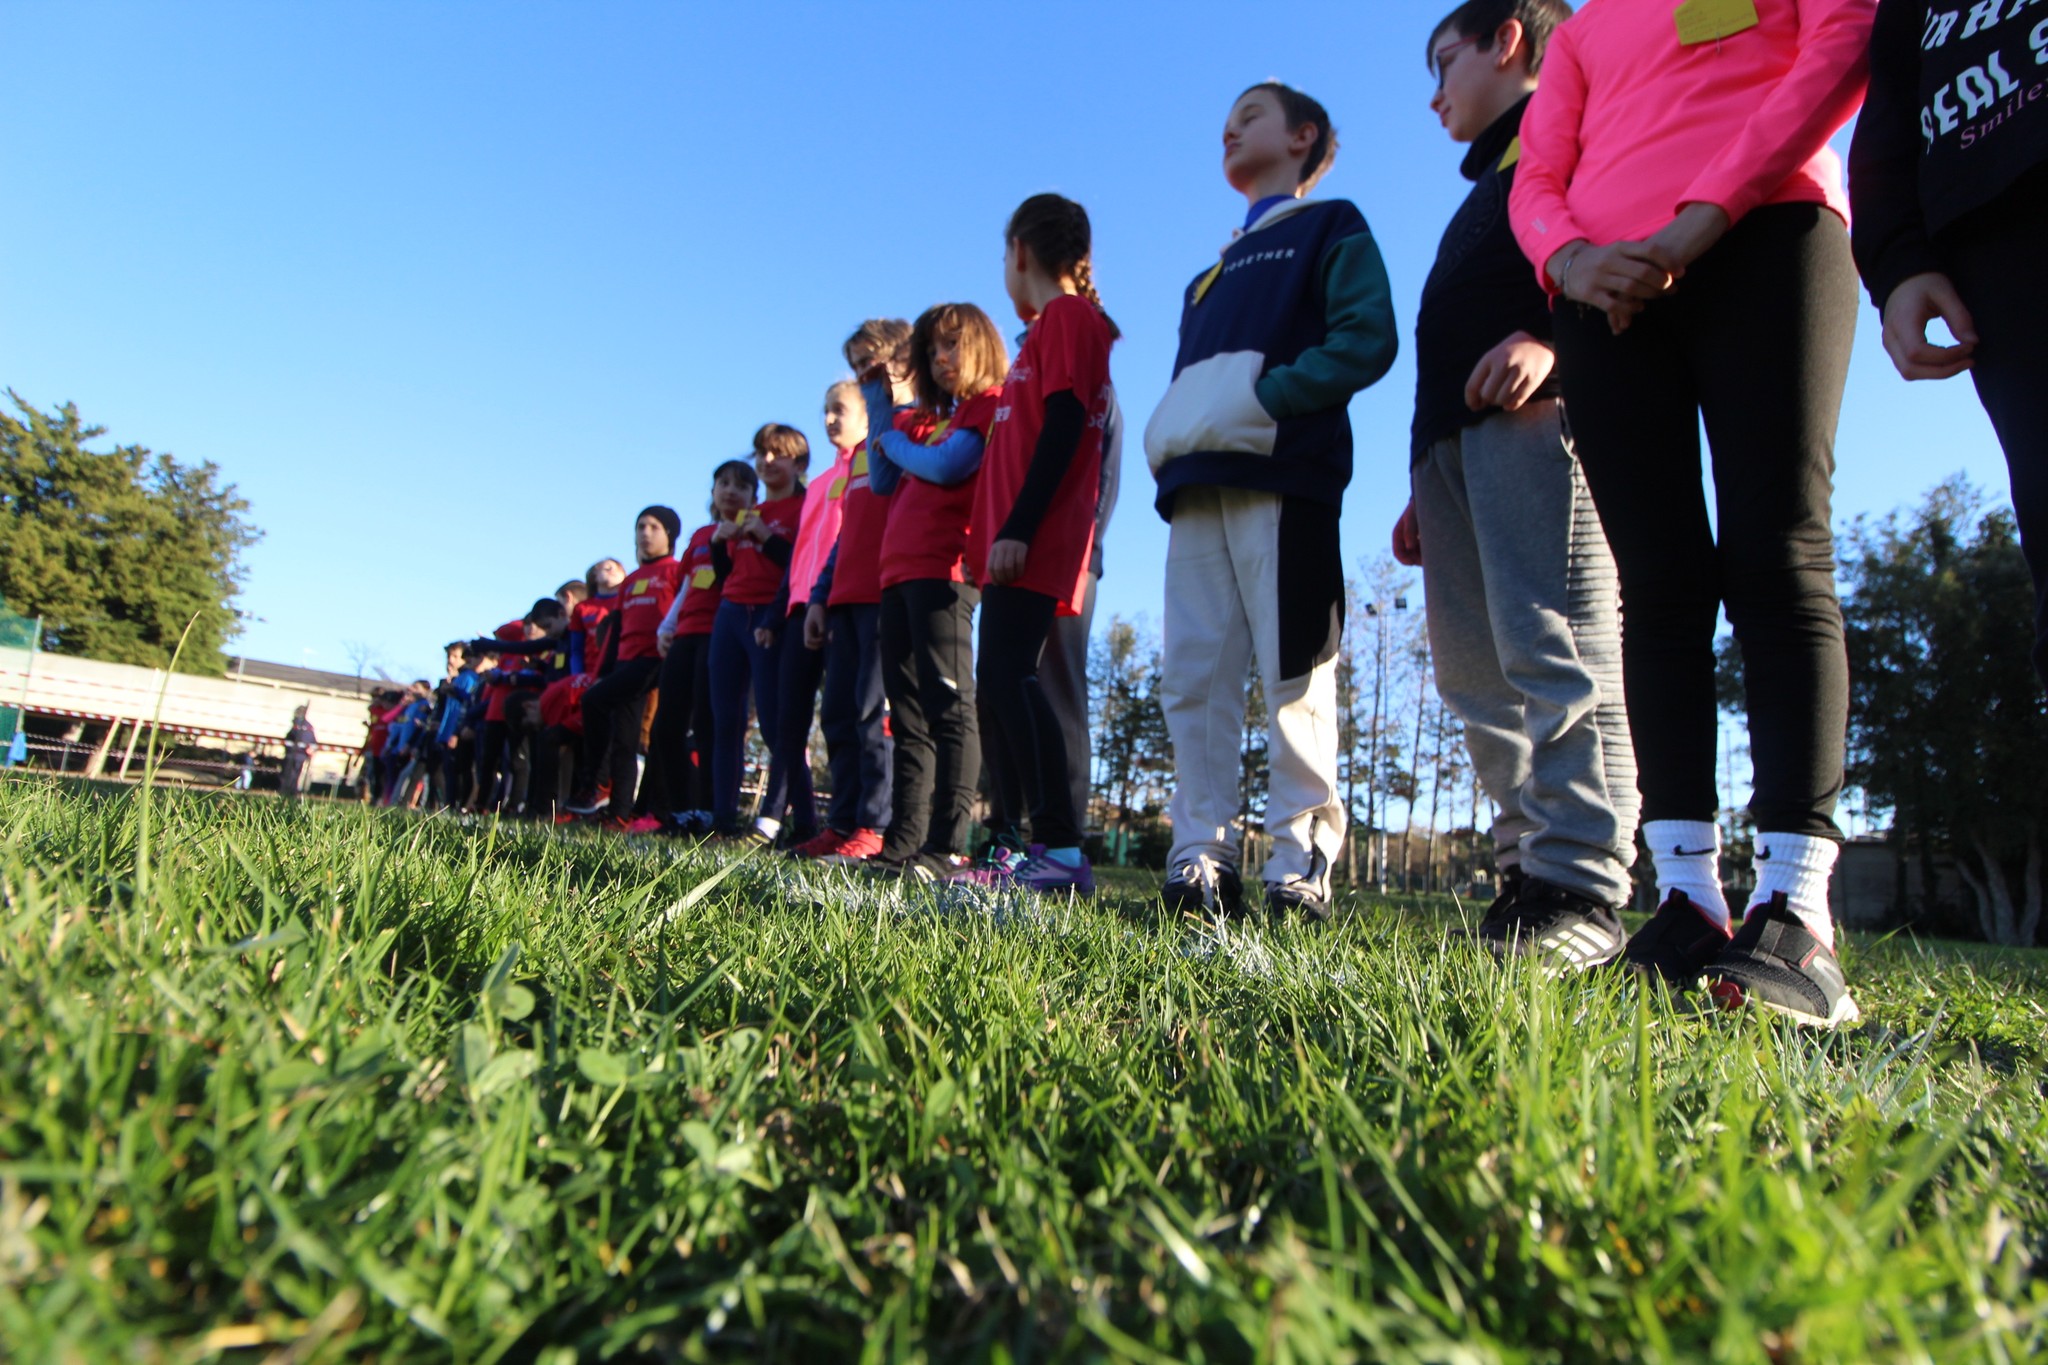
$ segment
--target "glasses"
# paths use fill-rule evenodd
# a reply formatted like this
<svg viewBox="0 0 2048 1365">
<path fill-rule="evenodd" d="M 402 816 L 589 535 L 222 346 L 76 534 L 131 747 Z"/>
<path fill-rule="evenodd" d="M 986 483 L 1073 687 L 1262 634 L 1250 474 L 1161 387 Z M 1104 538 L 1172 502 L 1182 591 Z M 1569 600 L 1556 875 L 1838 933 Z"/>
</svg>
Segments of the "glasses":
<svg viewBox="0 0 2048 1365">
<path fill-rule="evenodd" d="M 1433 63 L 1437 80 L 1437 88 L 1440 93 L 1444 87 L 1446 74 L 1452 57 L 1462 49 L 1475 45 L 1480 39 L 1475 35 L 1441 47 L 1433 55 Z"/>
</svg>

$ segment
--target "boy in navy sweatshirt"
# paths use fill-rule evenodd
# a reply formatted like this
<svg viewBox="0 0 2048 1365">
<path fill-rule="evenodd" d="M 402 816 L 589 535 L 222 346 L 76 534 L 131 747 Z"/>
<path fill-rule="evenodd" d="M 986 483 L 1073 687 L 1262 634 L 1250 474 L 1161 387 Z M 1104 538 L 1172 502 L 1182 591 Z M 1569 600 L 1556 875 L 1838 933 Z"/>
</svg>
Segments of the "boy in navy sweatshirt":
<svg viewBox="0 0 2048 1365">
<path fill-rule="evenodd" d="M 1265 826 L 1273 847 L 1264 872 L 1268 910 L 1327 919 L 1330 864 L 1344 837 L 1346 814 L 1338 792 L 1335 666 L 1345 593 L 1338 518 L 1353 464 L 1348 400 L 1388 372 L 1398 340 L 1384 265 L 1364 218 L 1350 202 L 1304 198 L 1330 166 L 1337 146 L 1328 115 L 1315 99 L 1275 81 L 1246 89 L 1231 109 L 1224 131 L 1224 177 L 1249 203 L 1244 227 L 1186 290 L 1173 383 L 1148 424 L 1144 445 L 1157 483 L 1156 507 L 1172 526 L 1166 576 L 1163 701 L 1175 755 L 1174 842 L 1163 899 L 1170 910 L 1234 913 L 1242 907 L 1232 825 L 1238 814 L 1239 757 L 1249 665 L 1256 657 L 1269 709 L 1270 780 Z"/>
</svg>

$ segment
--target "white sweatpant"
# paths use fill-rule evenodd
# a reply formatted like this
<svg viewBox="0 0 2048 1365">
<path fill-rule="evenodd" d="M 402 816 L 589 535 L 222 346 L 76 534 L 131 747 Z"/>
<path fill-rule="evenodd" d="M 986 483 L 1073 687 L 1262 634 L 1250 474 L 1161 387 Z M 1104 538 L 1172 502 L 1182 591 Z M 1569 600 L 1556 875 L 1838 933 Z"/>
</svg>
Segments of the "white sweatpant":
<svg viewBox="0 0 2048 1365">
<path fill-rule="evenodd" d="M 1319 895 L 1328 896 L 1330 864 L 1342 845 L 1347 821 L 1337 786 L 1338 738 L 1335 652 L 1301 676 L 1284 680 L 1281 675 L 1279 564 L 1282 498 L 1275 494 L 1216 487 L 1191 487 L 1176 494 L 1166 572 L 1162 700 L 1175 758 L 1175 789 L 1170 808 L 1175 840 L 1168 866 L 1201 854 L 1234 867 L 1239 848 L 1232 826 L 1239 816 L 1240 759 L 1250 662 L 1256 657 L 1268 710 L 1269 786 L 1264 826 L 1273 846 L 1263 874 L 1268 883 L 1304 881 Z"/>
</svg>

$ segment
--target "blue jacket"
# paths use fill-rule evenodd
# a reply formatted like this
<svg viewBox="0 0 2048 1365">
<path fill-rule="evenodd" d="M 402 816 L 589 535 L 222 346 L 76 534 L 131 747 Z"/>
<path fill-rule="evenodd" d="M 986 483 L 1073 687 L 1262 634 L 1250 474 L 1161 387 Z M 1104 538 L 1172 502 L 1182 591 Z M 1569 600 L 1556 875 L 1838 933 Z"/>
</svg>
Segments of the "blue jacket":
<svg viewBox="0 0 2048 1365">
<path fill-rule="evenodd" d="M 1347 408 L 1350 397 L 1388 372 L 1399 344 L 1385 267 L 1363 216 L 1348 201 L 1287 200 L 1264 212 L 1185 291 L 1173 382 L 1145 430 L 1146 453 L 1158 484 L 1156 506 L 1170 522 L 1174 495 L 1183 486 L 1217 485 L 1274 492 L 1340 506 L 1352 472 L 1352 438 Z"/>
</svg>

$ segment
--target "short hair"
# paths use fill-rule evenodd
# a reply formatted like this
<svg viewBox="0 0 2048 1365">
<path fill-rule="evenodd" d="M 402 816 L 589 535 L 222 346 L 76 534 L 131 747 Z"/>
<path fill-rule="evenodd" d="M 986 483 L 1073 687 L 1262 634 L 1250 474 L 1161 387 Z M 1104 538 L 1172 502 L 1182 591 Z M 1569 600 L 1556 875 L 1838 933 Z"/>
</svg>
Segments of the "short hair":
<svg viewBox="0 0 2048 1365">
<path fill-rule="evenodd" d="M 810 451 L 808 440 L 801 431 L 789 425 L 778 423 L 766 423 L 756 431 L 751 442 L 756 457 L 771 455 L 797 463 L 801 467 L 807 467 Z"/>
<path fill-rule="evenodd" d="M 1303 163 L 1298 182 L 1298 191 L 1305 194 L 1326 174 L 1333 162 L 1338 149 L 1337 136 L 1327 111 L 1321 103 L 1307 94 L 1276 79 L 1271 79 L 1250 86 L 1237 97 L 1240 101 L 1247 95 L 1261 90 L 1271 92 L 1279 103 L 1290 132 L 1304 125 L 1314 125 L 1318 135 Z"/>
<path fill-rule="evenodd" d="M 941 385 L 932 369 L 932 351 L 941 336 L 957 336 L 960 352 L 959 377 L 960 394 L 972 396 L 1002 385 L 1008 372 L 1009 358 L 1002 336 L 987 313 L 972 303 L 940 304 L 923 312 L 914 325 L 910 345 L 913 381 L 919 406 L 944 416 L 953 412 L 957 395 Z"/>
<path fill-rule="evenodd" d="M 558 600 L 572 596 L 580 600 L 590 595 L 591 590 L 586 580 L 580 578 L 566 581 L 556 589 L 555 596 Z"/>
<path fill-rule="evenodd" d="M 1448 30 L 1455 30 L 1461 38 L 1475 38 L 1477 51 L 1489 51 L 1497 31 L 1511 19 L 1521 22 L 1527 70 L 1534 76 L 1540 70 L 1551 34 L 1575 13 L 1567 0 L 1465 0 L 1432 29 L 1426 47 L 1425 59 L 1427 70 L 1436 75 L 1437 40 Z"/>
<path fill-rule="evenodd" d="M 857 408 L 860 398 L 860 386 L 857 380 L 848 378 L 838 380 L 829 385 L 826 391 L 823 404 L 823 408 L 829 408 L 837 396 L 843 392 L 851 394 L 851 399 Z"/>
<path fill-rule="evenodd" d="M 444 645 L 444 653 L 461 652 L 466 656 L 470 651 L 470 646 L 468 641 L 457 640 Z"/>
<path fill-rule="evenodd" d="M 562 620 L 567 614 L 567 610 L 557 598 L 553 597 L 537 599 L 523 620 L 528 624 L 546 626 Z"/>
<path fill-rule="evenodd" d="M 877 358 L 888 357 L 907 345 L 912 331 L 911 323 L 902 319 L 870 319 L 863 322 L 847 339 L 842 347 L 842 354 L 849 366 L 859 369 L 852 355 L 856 348 L 864 346 Z"/>
</svg>

